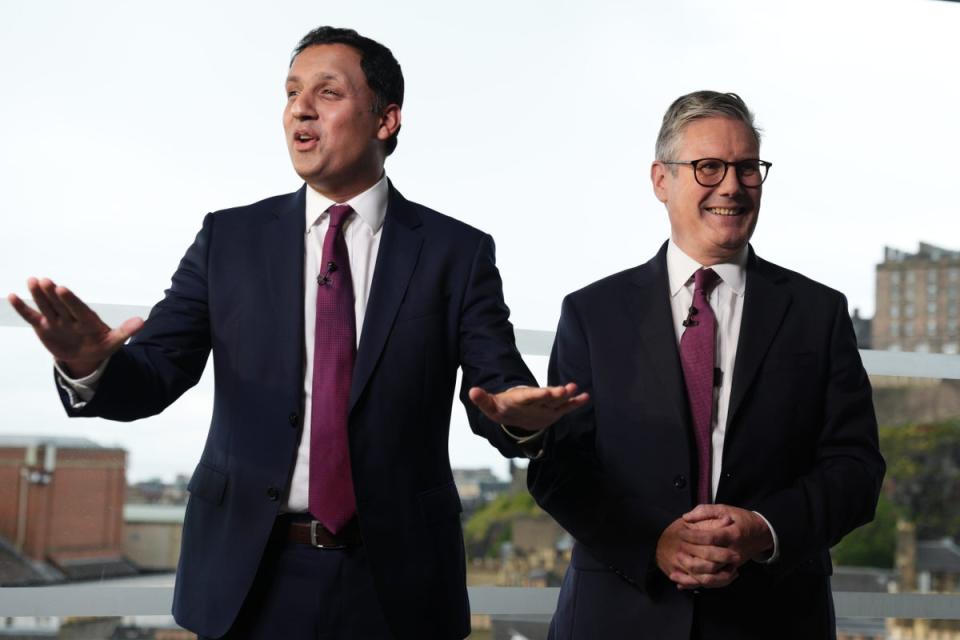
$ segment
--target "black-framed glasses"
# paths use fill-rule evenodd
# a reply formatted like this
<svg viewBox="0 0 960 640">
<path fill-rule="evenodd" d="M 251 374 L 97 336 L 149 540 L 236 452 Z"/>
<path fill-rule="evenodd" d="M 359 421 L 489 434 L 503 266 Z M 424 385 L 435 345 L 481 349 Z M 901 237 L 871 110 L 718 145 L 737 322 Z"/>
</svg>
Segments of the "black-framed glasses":
<svg viewBox="0 0 960 640">
<path fill-rule="evenodd" d="M 703 158 L 690 161 L 662 161 L 667 165 L 688 165 L 693 168 L 695 180 L 702 186 L 709 187 L 717 186 L 723 181 L 730 166 L 734 167 L 738 179 L 742 186 L 750 188 L 759 187 L 765 180 L 772 163 L 757 159 L 747 159 L 734 162 L 729 162 L 715 158 Z"/>
</svg>

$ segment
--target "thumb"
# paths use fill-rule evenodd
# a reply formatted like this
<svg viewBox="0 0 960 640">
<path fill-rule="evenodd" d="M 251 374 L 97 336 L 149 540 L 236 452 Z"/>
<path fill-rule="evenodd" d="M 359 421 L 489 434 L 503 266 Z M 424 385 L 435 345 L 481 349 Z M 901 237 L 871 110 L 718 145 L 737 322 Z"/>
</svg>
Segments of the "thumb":
<svg viewBox="0 0 960 640">
<path fill-rule="evenodd" d="M 134 317 L 128 319 L 116 328 L 110 331 L 110 343 L 112 348 L 117 348 L 123 344 L 128 339 L 140 331 L 144 325 L 144 320 L 139 317 Z"/>
<path fill-rule="evenodd" d="M 485 414 L 489 417 L 496 415 L 498 410 L 496 402 L 493 395 L 487 392 L 483 389 L 479 387 L 472 387 L 468 393 L 470 400 Z"/>
</svg>

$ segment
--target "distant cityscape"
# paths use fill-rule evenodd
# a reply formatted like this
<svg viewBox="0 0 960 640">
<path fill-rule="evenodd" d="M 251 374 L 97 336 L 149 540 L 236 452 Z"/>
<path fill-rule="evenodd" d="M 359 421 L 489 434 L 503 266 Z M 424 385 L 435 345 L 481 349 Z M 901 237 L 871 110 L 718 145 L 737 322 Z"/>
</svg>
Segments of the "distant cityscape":
<svg viewBox="0 0 960 640">
<path fill-rule="evenodd" d="M 0 585 L 8 587 L 120 581 L 127 585 L 160 576 L 172 580 L 179 554 L 181 529 L 190 487 L 190 476 L 178 475 L 172 484 L 157 480 L 126 484 L 127 453 L 123 449 L 103 447 L 87 438 L 0 435 Z M 526 470 L 506 460 L 509 480 L 503 481 L 489 468 L 452 470 L 462 503 L 469 585 L 558 586 L 569 562 L 574 540 L 536 505 L 526 490 Z M 960 252 L 921 243 L 916 254 L 886 247 L 883 261 L 876 266 L 876 310 L 874 318 L 863 318 L 856 309 L 852 316 L 860 348 L 958 354 L 958 291 L 960 287 Z M 960 592 L 960 528 L 934 538 L 923 537 L 934 529 L 902 513 L 889 528 L 891 556 L 888 566 L 837 566 L 833 581 L 834 590 L 866 592 Z M 960 430 L 960 381 L 872 376 L 880 425 L 947 423 Z M 178 640 L 196 637 L 176 626 L 172 618 L 146 623 L 130 618 L 0 619 L 0 638 L 147 638 Z M 838 620 L 840 640 L 899 640 L 929 638 L 960 639 L 960 625 L 940 620 Z M 475 638 L 545 639 L 546 620 L 503 620 L 474 615 Z M 960 476 L 951 480 L 960 487 Z"/>
</svg>

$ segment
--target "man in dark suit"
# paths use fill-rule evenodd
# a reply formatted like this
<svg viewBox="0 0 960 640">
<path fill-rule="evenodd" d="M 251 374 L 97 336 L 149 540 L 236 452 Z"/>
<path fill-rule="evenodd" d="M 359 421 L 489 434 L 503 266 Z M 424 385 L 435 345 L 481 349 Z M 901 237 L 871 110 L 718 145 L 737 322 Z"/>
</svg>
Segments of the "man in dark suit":
<svg viewBox="0 0 960 640">
<path fill-rule="evenodd" d="M 748 243 L 756 224 L 768 164 L 759 159 L 759 136 L 745 103 L 736 95 L 702 91 L 678 98 L 665 115 L 651 172 L 655 194 L 667 207 L 672 237 L 648 263 L 596 282 L 565 298 L 550 367 L 550 380 L 576 379 L 593 401 L 546 430 L 543 456 L 529 465 L 529 486 L 536 499 L 577 540 L 552 625 L 553 638 L 753 639 L 835 637 L 828 550 L 848 532 L 872 519 L 885 467 L 880 454 L 870 386 L 858 353 L 843 295 L 758 257 Z"/>
<path fill-rule="evenodd" d="M 47 279 L 28 282 L 39 313 L 12 294 L 10 300 L 57 360 L 57 384 L 69 415 L 131 420 L 158 413 L 199 380 L 211 350 L 215 377 L 214 410 L 206 445 L 191 480 L 174 601 L 176 621 L 206 638 L 462 638 L 470 633 L 459 500 L 448 460 L 448 428 L 457 367 L 463 369 L 462 397 L 473 429 L 510 457 L 536 452 L 536 440 L 526 444 L 500 424 L 512 424 L 535 432 L 587 399 L 571 385 L 539 390 L 517 352 L 489 235 L 406 199 L 386 179 L 383 162 L 396 146 L 403 96 L 401 69 L 389 49 L 350 30 L 322 27 L 309 33 L 295 50 L 286 83 L 285 133 L 294 168 L 307 184 L 296 192 L 209 215 L 146 323 L 136 317 L 111 330 L 71 292 Z"/>
</svg>

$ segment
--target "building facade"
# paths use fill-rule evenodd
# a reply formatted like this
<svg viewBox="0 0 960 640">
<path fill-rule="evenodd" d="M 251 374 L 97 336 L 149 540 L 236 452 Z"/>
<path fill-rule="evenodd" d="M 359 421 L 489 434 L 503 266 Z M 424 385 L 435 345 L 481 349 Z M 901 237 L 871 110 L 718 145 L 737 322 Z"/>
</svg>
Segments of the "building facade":
<svg viewBox="0 0 960 640">
<path fill-rule="evenodd" d="M 886 246 L 884 260 L 876 269 L 876 311 L 872 326 L 872 349 L 956 354 L 960 352 L 960 332 L 958 328 L 960 313 L 960 251 L 948 250 L 921 242 L 917 253 L 909 253 Z"/>
</svg>

